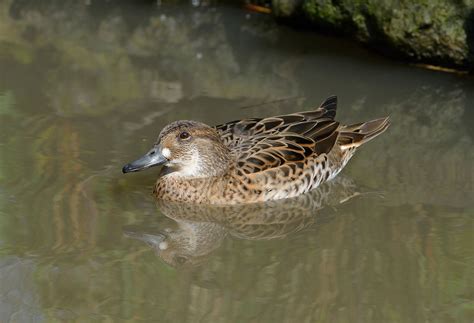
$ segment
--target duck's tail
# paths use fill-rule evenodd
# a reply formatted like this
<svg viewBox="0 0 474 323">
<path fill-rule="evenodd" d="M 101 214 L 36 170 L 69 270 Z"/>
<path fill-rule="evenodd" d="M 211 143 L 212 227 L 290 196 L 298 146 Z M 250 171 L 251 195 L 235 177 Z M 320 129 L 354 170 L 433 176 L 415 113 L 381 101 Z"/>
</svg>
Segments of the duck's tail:
<svg viewBox="0 0 474 323">
<path fill-rule="evenodd" d="M 342 126 L 339 130 L 339 135 L 337 141 L 340 146 L 343 150 L 359 146 L 369 141 L 385 131 L 389 127 L 390 123 L 389 119 L 390 118 L 386 117 L 362 123 L 351 125 L 346 126 Z"/>
</svg>

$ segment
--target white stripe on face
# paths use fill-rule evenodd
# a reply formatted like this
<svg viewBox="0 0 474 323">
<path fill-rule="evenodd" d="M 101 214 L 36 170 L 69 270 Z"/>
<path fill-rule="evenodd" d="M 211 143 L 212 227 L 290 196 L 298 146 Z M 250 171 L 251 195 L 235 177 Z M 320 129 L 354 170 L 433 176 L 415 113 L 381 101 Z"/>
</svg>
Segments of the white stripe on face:
<svg viewBox="0 0 474 323">
<path fill-rule="evenodd" d="M 165 158 L 169 159 L 169 158 L 171 155 L 171 153 L 169 149 L 167 148 L 163 148 L 161 152 L 162 154 Z"/>
</svg>

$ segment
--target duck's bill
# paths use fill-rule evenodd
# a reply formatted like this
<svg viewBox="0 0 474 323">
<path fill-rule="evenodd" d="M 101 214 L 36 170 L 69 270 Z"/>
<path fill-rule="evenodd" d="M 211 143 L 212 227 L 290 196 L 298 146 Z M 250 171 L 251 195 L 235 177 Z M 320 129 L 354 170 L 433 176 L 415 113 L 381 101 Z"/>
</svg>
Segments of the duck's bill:
<svg viewBox="0 0 474 323">
<path fill-rule="evenodd" d="M 168 161 L 163 155 L 161 151 L 161 146 L 157 145 L 146 154 L 142 157 L 130 163 L 123 166 L 122 171 L 124 173 L 135 172 L 143 170 L 154 166 L 158 166 L 162 165 Z"/>
<path fill-rule="evenodd" d="M 149 234 L 132 231 L 124 231 L 124 235 L 129 238 L 136 239 L 140 241 L 142 241 L 149 245 L 150 247 L 159 248 L 160 244 L 166 240 L 166 236 L 163 234 L 159 233 L 153 234 Z"/>
</svg>

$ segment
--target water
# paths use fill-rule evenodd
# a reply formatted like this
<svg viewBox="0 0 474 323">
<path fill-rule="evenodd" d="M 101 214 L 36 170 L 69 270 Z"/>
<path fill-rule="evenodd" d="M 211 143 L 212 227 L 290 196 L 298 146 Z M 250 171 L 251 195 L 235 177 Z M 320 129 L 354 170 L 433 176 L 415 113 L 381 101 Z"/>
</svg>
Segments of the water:
<svg viewBox="0 0 474 323">
<path fill-rule="evenodd" d="M 64 321 L 257 322 L 472 322 L 474 317 L 474 225 L 474 148 L 474 81 L 471 77 L 429 71 L 386 60 L 344 41 L 278 26 L 270 18 L 230 7 L 159 6 L 145 2 L 57 1 L 29 2 L 8 0 L 0 3 L 0 322 Z M 155 204 L 151 191 L 158 169 L 122 176 L 121 166 L 147 151 L 163 126 L 173 120 L 187 118 L 214 124 L 241 118 L 293 112 L 316 106 L 331 93 L 339 95 L 338 121 L 352 123 L 390 115 L 393 123 L 388 131 L 359 151 L 336 182 L 299 199 L 266 205 L 217 211 L 206 208 Z"/>
</svg>

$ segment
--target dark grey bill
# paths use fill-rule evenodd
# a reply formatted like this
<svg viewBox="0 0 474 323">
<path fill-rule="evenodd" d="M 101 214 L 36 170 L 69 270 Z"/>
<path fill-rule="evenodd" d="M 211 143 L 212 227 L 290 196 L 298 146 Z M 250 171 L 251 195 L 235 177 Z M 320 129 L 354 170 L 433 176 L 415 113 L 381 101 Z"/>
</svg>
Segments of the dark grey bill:
<svg viewBox="0 0 474 323">
<path fill-rule="evenodd" d="M 159 244 L 167 239 L 165 235 L 161 233 L 149 234 L 131 231 L 124 231 L 124 235 L 129 238 L 136 239 L 144 242 L 151 247 L 155 248 L 159 248 Z"/>
<path fill-rule="evenodd" d="M 150 150 L 147 154 L 140 158 L 130 163 L 123 166 L 122 171 L 124 173 L 140 171 L 154 166 L 158 166 L 163 164 L 167 162 L 167 160 L 162 154 L 160 145 L 157 145 Z"/>
</svg>

